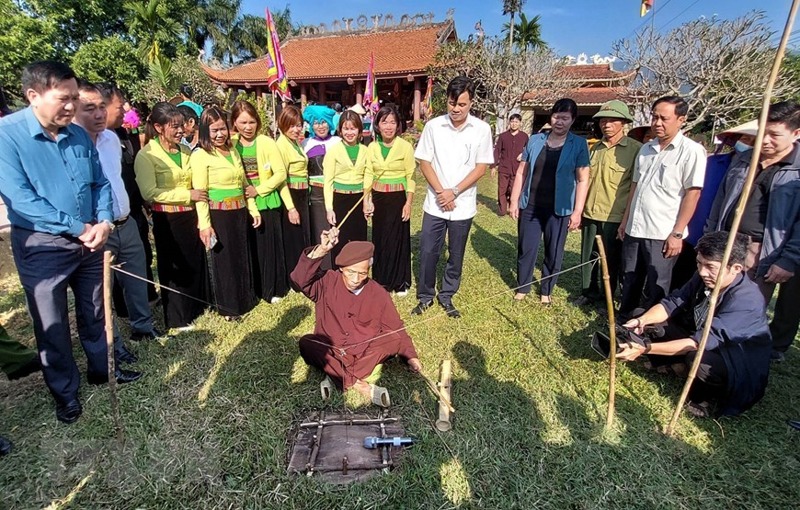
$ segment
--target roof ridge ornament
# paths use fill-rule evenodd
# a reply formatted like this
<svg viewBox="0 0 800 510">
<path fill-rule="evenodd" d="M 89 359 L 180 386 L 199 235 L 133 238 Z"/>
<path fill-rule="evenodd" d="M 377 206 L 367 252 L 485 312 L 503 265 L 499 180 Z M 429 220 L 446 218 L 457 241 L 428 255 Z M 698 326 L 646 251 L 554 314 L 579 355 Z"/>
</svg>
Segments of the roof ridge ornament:
<svg viewBox="0 0 800 510">
<path fill-rule="evenodd" d="M 324 23 L 317 25 L 306 25 L 301 27 L 299 37 L 320 36 L 335 33 L 335 34 L 350 33 L 354 34 L 387 30 L 400 30 L 427 27 L 438 23 L 434 21 L 436 15 L 432 12 L 427 13 L 405 14 L 400 16 L 399 22 L 395 22 L 395 16 L 391 14 L 374 14 L 370 16 L 361 14 L 356 17 L 345 17 L 334 20 L 328 25 Z M 446 22 L 452 22 L 454 9 L 450 8 L 447 12 Z"/>
</svg>

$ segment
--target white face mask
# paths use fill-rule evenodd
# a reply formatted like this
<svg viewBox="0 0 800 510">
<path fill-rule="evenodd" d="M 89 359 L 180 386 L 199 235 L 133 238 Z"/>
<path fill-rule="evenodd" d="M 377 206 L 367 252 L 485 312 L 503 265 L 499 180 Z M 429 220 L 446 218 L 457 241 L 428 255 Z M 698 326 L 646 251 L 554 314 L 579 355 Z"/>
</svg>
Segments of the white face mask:
<svg viewBox="0 0 800 510">
<path fill-rule="evenodd" d="M 737 141 L 734 147 L 735 151 L 740 153 L 749 150 L 751 150 L 753 147 L 746 144 L 741 141 Z"/>
</svg>

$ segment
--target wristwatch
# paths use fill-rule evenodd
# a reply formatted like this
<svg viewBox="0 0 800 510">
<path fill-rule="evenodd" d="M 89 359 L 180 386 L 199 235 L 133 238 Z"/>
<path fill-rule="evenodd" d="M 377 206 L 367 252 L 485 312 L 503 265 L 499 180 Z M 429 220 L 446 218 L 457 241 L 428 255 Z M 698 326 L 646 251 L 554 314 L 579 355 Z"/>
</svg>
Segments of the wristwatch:
<svg viewBox="0 0 800 510">
<path fill-rule="evenodd" d="M 677 239 L 683 239 L 683 233 L 681 232 L 673 232 L 672 231 L 671 236 Z"/>
<path fill-rule="evenodd" d="M 112 222 L 108 220 L 103 220 L 102 223 L 105 223 L 109 228 L 110 232 L 114 232 L 116 225 Z"/>
<path fill-rule="evenodd" d="M 458 186 L 454 186 L 452 189 L 452 191 L 455 197 L 457 197 L 458 196 L 460 192 Z"/>
</svg>

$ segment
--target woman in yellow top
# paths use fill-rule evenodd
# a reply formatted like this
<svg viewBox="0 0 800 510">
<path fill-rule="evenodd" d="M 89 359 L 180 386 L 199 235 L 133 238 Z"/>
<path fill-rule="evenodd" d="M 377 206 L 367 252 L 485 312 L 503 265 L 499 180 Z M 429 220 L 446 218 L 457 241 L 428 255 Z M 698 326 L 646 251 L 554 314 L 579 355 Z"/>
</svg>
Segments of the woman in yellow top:
<svg viewBox="0 0 800 510">
<path fill-rule="evenodd" d="M 195 188 L 208 190 L 208 203 L 198 203 L 196 208 L 200 238 L 211 256 L 211 281 L 219 313 L 229 320 L 249 312 L 256 304 L 248 238 L 249 225 L 257 229 L 261 223 L 261 216 L 253 199 L 247 199 L 244 194 L 245 176 L 239 153 L 231 147 L 231 142 L 225 114 L 215 105 L 204 111 L 200 119 L 198 130 L 199 149 L 191 154 L 192 183 Z"/>
<path fill-rule="evenodd" d="M 281 133 L 276 143 L 287 172 L 287 186 L 289 193 L 281 193 L 286 209 L 283 223 L 284 249 L 287 271 L 287 275 L 291 273 L 296 265 L 304 249 L 312 244 L 309 206 L 308 158 L 299 143 L 302 136 L 303 126 L 302 114 L 298 108 L 292 105 L 284 107 L 278 118 L 278 127 Z"/>
<path fill-rule="evenodd" d="M 137 183 L 144 200 L 149 203 L 152 211 L 153 233 L 157 255 L 158 276 L 160 285 L 176 291 L 164 290 L 161 295 L 166 328 L 191 329 L 193 321 L 203 313 L 209 295 L 207 267 L 203 245 L 198 234 L 195 202 L 205 203 L 208 198 L 206 190 L 193 189 L 190 163 L 190 150 L 180 143 L 183 136 L 183 116 L 175 106 L 166 102 L 159 102 L 154 105 L 146 123 L 145 132 L 148 142 L 137 154 L 134 165 Z"/>
<path fill-rule="evenodd" d="M 360 143 L 363 128 L 360 116 L 349 109 L 343 113 L 339 120 L 338 131 L 341 135 L 342 142 L 333 145 L 327 150 L 323 162 L 324 190 L 324 199 L 328 222 L 333 226 L 337 226 L 337 220 L 344 220 L 348 212 L 355 207 L 365 192 L 364 185 L 365 178 L 371 171 L 367 147 Z M 362 207 L 363 215 L 355 210 L 346 221 L 339 226 L 338 243 L 331 251 L 331 260 L 335 261 L 337 255 L 346 243 L 353 240 L 367 241 L 367 218 L 372 214 L 371 203 L 365 200 Z"/>
<path fill-rule="evenodd" d="M 411 256 L 410 223 L 411 209 L 415 187 L 414 176 L 416 165 L 413 145 L 398 136 L 401 130 L 398 112 L 392 107 L 387 106 L 380 109 L 375 117 L 376 139 L 368 147 L 369 165 L 373 171 L 366 176 L 365 187 L 369 193 L 365 201 L 371 202 L 374 209 L 372 241 L 375 246 L 374 260 L 372 277 L 388 291 L 395 292 L 404 297 L 411 285 Z"/>
<path fill-rule="evenodd" d="M 232 143 L 241 157 L 245 172 L 246 182 L 245 197 L 254 199 L 261 217 L 261 226 L 250 231 L 251 260 L 253 269 L 256 295 L 260 298 L 272 303 L 277 303 L 288 294 L 289 289 L 284 252 L 282 221 L 282 204 L 281 195 L 288 195 L 289 191 L 285 184 L 287 173 L 275 141 L 271 138 L 261 134 L 261 120 L 254 106 L 246 101 L 239 100 L 233 104 L 231 112 L 231 124 L 235 133 L 232 137 Z"/>
</svg>

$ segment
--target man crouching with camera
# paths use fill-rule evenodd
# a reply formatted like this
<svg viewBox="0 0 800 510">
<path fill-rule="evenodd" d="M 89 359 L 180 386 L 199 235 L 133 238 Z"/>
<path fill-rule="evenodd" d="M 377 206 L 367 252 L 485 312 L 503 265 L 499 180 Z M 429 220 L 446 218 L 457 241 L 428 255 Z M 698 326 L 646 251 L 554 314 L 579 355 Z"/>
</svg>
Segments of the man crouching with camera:
<svg viewBox="0 0 800 510">
<path fill-rule="evenodd" d="M 761 399 L 767 386 L 772 342 L 767 320 L 764 300 L 757 286 L 743 271 L 749 240 L 745 235 L 737 234 L 726 271 L 721 269 L 721 263 L 729 233 L 721 231 L 706 234 L 697 242 L 697 271 L 688 283 L 639 316 L 622 325 L 637 335 L 647 335 L 651 340 L 643 345 L 633 341 L 621 344 L 617 359 L 632 361 L 646 353 L 653 368 L 667 367 L 685 363 L 683 372 L 694 360 L 709 307 L 709 297 L 719 278 L 723 280 L 708 339 L 697 374 L 689 394 L 688 411 L 696 417 L 708 417 L 712 415 L 737 415 L 745 411 Z"/>
</svg>

